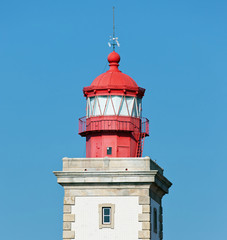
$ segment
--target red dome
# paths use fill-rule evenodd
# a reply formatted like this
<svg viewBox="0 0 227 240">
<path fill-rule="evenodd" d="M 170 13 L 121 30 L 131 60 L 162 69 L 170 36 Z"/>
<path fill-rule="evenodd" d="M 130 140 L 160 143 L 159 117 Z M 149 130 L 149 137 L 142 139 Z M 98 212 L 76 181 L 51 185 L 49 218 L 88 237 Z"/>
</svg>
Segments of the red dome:
<svg viewBox="0 0 227 240">
<path fill-rule="evenodd" d="M 114 51 L 108 55 L 108 60 L 110 68 L 108 71 L 102 74 L 95 78 L 91 85 L 89 87 L 85 87 L 84 90 L 85 95 L 87 95 L 86 93 L 91 91 L 106 90 L 127 90 L 139 93 L 143 92 L 142 96 L 145 90 L 146 89 L 139 88 L 136 82 L 129 76 L 121 72 L 118 68 L 120 60 L 120 55 Z"/>
</svg>

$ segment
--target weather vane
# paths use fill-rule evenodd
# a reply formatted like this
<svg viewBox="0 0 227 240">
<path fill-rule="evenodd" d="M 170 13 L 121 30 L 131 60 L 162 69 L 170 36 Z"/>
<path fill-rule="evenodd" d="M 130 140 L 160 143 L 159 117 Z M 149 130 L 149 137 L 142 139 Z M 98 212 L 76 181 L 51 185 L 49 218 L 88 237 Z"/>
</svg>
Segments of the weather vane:
<svg viewBox="0 0 227 240">
<path fill-rule="evenodd" d="M 115 37 L 115 24 L 114 11 L 115 7 L 113 5 L 113 36 L 110 36 L 110 39 L 108 43 L 109 47 L 113 46 L 111 47 L 113 47 L 113 51 L 115 51 L 115 46 L 121 47 L 120 46 L 120 45 L 118 41 L 118 37 Z"/>
</svg>

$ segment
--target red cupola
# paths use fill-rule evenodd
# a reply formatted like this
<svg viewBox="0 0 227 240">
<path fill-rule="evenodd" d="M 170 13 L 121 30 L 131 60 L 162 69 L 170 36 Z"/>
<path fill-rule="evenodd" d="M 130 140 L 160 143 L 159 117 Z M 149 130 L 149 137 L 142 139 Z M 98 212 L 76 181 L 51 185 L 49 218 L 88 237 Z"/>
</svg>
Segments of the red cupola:
<svg viewBox="0 0 227 240">
<path fill-rule="evenodd" d="M 90 86 L 84 87 L 83 91 L 87 100 L 86 115 L 87 116 L 79 119 L 79 134 L 86 137 L 86 157 L 141 157 L 143 148 L 144 138 L 149 135 L 149 122 L 146 118 L 142 118 L 142 98 L 146 89 L 138 87 L 137 83 L 129 76 L 121 72 L 118 68 L 120 60 L 120 55 L 114 51 L 108 55 L 108 58 L 110 69 L 106 72 L 100 75 L 94 80 Z"/>
</svg>

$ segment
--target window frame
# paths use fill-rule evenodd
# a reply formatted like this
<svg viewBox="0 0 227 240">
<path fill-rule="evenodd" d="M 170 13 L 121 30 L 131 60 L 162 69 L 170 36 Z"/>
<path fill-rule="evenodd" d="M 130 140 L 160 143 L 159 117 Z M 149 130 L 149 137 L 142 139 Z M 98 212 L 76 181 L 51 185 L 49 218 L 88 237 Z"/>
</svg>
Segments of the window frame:
<svg viewBox="0 0 227 240">
<path fill-rule="evenodd" d="M 104 204 L 99 204 L 99 229 L 105 228 L 109 228 L 113 229 L 114 227 L 114 220 L 115 206 L 114 204 L 106 203 L 102 203 Z M 105 208 L 110 208 L 110 223 L 104 223 L 104 214 L 103 209 Z"/>
<path fill-rule="evenodd" d="M 102 224 L 105 224 L 106 225 L 111 223 L 111 207 L 102 207 Z M 109 213 L 107 214 L 105 214 L 105 210 L 108 210 Z M 105 218 L 108 217 L 109 221 L 105 221 Z"/>
</svg>

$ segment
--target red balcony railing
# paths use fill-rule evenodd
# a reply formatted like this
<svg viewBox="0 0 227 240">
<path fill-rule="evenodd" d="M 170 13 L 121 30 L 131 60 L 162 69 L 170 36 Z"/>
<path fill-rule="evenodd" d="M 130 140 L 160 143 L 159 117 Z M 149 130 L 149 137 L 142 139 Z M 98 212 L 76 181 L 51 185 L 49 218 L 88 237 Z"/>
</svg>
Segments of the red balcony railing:
<svg viewBox="0 0 227 240">
<path fill-rule="evenodd" d="M 141 120 L 141 133 L 145 133 L 146 136 L 149 136 L 149 120 L 146 118 L 142 117 Z"/>
<path fill-rule="evenodd" d="M 83 117 L 79 119 L 79 134 L 84 135 L 88 132 L 93 131 L 107 131 L 111 130 L 120 131 L 134 131 L 144 133 L 148 136 L 149 134 L 149 120 L 146 118 L 140 118 L 142 119 L 136 118 L 130 118 L 130 120 L 126 120 L 124 117 L 121 121 L 121 118 L 114 119 L 96 118 L 97 117 L 89 118 Z"/>
<path fill-rule="evenodd" d="M 83 132 L 86 132 L 86 116 L 79 119 L 79 134 Z"/>
</svg>

